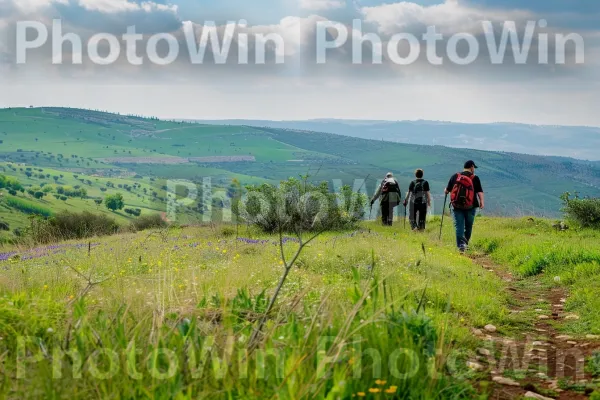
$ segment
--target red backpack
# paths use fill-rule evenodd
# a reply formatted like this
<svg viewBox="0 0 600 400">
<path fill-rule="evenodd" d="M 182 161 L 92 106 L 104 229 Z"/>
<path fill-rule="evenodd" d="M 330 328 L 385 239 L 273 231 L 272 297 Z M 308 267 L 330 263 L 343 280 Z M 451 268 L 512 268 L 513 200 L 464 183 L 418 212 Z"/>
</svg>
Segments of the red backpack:
<svg viewBox="0 0 600 400">
<path fill-rule="evenodd" d="M 452 189 L 450 198 L 452 207 L 456 209 L 463 210 L 467 210 L 472 209 L 474 205 L 475 195 L 473 182 L 471 176 L 458 173 L 456 179 L 456 181 Z"/>
</svg>

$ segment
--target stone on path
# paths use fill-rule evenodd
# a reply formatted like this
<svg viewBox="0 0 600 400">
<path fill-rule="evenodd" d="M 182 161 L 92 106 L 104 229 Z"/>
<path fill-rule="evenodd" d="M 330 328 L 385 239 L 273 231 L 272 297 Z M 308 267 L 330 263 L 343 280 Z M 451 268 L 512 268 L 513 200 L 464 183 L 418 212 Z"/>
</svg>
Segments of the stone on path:
<svg viewBox="0 0 600 400">
<path fill-rule="evenodd" d="M 598 340 L 600 339 L 600 335 L 594 335 L 588 334 L 587 336 L 586 334 L 586 339 L 593 340 Z"/>
<path fill-rule="evenodd" d="M 574 341 L 567 341 L 567 344 L 574 345 L 575 345 L 578 343 Z"/>
<path fill-rule="evenodd" d="M 555 337 L 555 339 L 560 340 L 569 340 L 573 339 L 573 337 L 568 335 L 559 335 Z"/>
<path fill-rule="evenodd" d="M 508 386 L 520 386 L 520 384 L 512 379 L 500 376 L 494 376 L 492 380 L 497 383 L 500 384 Z"/>
<path fill-rule="evenodd" d="M 484 327 L 485 330 L 492 333 L 497 331 L 497 328 L 493 325 L 489 324 Z"/>
<path fill-rule="evenodd" d="M 481 348 L 476 351 L 481 355 L 485 356 L 489 356 L 491 355 L 491 351 L 489 349 Z"/>
<path fill-rule="evenodd" d="M 554 399 L 549 398 L 533 392 L 529 391 L 524 396 L 525 398 L 529 398 L 541 400 L 552 400 Z"/>
<path fill-rule="evenodd" d="M 550 318 L 549 316 L 545 315 L 540 315 L 539 314 L 538 319 L 542 320 L 546 320 Z"/>
<path fill-rule="evenodd" d="M 481 371 L 485 368 L 484 367 L 482 364 L 475 362 L 469 361 L 468 360 L 466 364 L 468 368 L 469 368 L 476 371 Z"/>
<path fill-rule="evenodd" d="M 564 317 L 567 320 L 579 320 L 580 317 L 578 315 L 574 314 L 569 314 Z"/>
</svg>

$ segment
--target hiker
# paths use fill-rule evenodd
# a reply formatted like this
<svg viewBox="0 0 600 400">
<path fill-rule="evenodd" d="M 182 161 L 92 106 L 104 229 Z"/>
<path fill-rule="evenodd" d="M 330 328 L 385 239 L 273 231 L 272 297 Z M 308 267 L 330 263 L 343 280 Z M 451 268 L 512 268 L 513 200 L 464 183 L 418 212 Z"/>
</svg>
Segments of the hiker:
<svg viewBox="0 0 600 400">
<path fill-rule="evenodd" d="M 424 231 L 426 224 L 426 219 L 428 207 L 431 207 L 431 198 L 429 182 L 423 179 L 424 173 L 423 169 L 417 169 L 415 172 L 416 179 L 410 185 L 403 204 L 405 207 L 409 206 L 409 219 L 412 231 L 418 231 L 416 230 Z"/>
<path fill-rule="evenodd" d="M 484 194 L 479 177 L 475 175 L 476 164 L 471 159 L 465 163 L 463 172 L 457 173 L 452 176 L 445 190 L 446 195 L 450 194 L 450 203 L 453 210 L 454 221 L 456 232 L 456 243 L 460 252 L 465 252 L 468 248 L 472 233 L 473 226 L 476 214 L 478 209 L 484 209 Z"/>
<path fill-rule="evenodd" d="M 394 209 L 401 201 L 402 193 L 398 181 L 394 178 L 392 173 L 390 172 L 383 181 L 371 201 L 371 206 L 373 206 L 374 202 L 381 197 L 380 205 L 381 209 L 383 225 L 393 226 Z"/>
</svg>

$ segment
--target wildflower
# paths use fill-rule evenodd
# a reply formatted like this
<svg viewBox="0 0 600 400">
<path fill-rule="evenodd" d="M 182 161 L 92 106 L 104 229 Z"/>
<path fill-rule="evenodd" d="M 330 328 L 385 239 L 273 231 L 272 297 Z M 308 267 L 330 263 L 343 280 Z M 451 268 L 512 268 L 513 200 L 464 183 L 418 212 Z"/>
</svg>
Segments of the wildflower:
<svg viewBox="0 0 600 400">
<path fill-rule="evenodd" d="M 73 297 L 75 296 L 71 295 L 69 296 L 69 300 L 71 300 L 75 298 Z"/>
<path fill-rule="evenodd" d="M 359 397 L 364 397 L 366 396 L 365 392 L 358 392 L 357 395 Z"/>
<path fill-rule="evenodd" d="M 375 381 L 376 384 L 380 386 L 382 386 L 386 384 L 388 382 L 384 380 L 379 380 L 379 379 Z"/>
<path fill-rule="evenodd" d="M 371 393 L 380 393 L 381 391 L 381 389 L 379 388 L 370 388 L 369 391 Z"/>
<path fill-rule="evenodd" d="M 389 388 L 385 390 L 385 393 L 388 394 L 392 394 L 396 393 L 397 389 L 397 386 L 390 386 Z"/>
<path fill-rule="evenodd" d="M 43 287 L 45 290 L 48 289 L 48 285 L 44 285 Z"/>
<path fill-rule="evenodd" d="M 225 254 L 227 253 L 227 250 L 223 250 L 222 253 Z"/>
</svg>

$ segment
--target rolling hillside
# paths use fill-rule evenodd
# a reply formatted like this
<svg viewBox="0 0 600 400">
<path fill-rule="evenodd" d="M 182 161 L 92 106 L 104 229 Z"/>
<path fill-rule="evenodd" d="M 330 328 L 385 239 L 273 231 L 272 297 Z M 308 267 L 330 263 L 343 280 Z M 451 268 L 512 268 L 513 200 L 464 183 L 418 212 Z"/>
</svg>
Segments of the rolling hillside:
<svg viewBox="0 0 600 400">
<path fill-rule="evenodd" d="M 372 195 L 379 179 L 388 171 L 394 171 L 405 191 L 416 167 L 424 168 L 433 188 L 436 212 L 440 212 L 443 201 L 443 189 L 449 176 L 460 169 L 466 159 L 476 159 L 487 196 L 487 213 L 498 215 L 525 215 L 558 216 L 560 208 L 559 194 L 568 191 L 594 196 L 600 195 L 600 164 L 571 159 L 387 142 L 316 132 L 244 126 L 225 126 L 166 121 L 75 109 L 54 108 L 0 109 L 0 173 L 18 178 L 25 186 L 56 185 L 80 185 L 86 188 L 89 198 L 66 202 L 48 196 L 43 200 L 27 199 L 52 209 L 96 209 L 93 199 L 117 192 L 124 193 L 126 205 L 154 212 L 165 211 L 165 189 L 167 179 L 185 179 L 199 183 L 210 177 L 213 188 L 227 188 L 235 177 L 243 185 L 277 181 L 302 174 L 309 174 L 313 180 L 328 181 L 333 187 L 343 183 L 360 188 L 361 180 L 368 176 L 367 184 L 362 186 Z M 0 209 L 3 218 L 17 225 L 21 216 Z M 27 175 L 28 169 L 43 169 L 45 177 Z M 105 183 L 111 179 L 116 186 L 107 188 Z M 127 184 L 131 191 L 122 188 Z"/>
<path fill-rule="evenodd" d="M 502 151 L 542 155 L 573 157 L 586 160 L 600 160 L 600 156 L 596 150 L 600 145 L 600 128 L 580 126 L 546 126 L 511 123 L 492 123 L 488 124 L 460 123 L 437 121 L 390 121 L 346 120 L 327 119 L 325 120 L 287 121 L 245 120 L 195 121 L 201 123 L 209 123 L 221 125 L 241 125 L 287 129 L 305 130 L 332 133 L 354 137 L 412 144 L 431 145 L 441 145 L 450 147 L 471 148 L 482 150 Z"/>
</svg>

